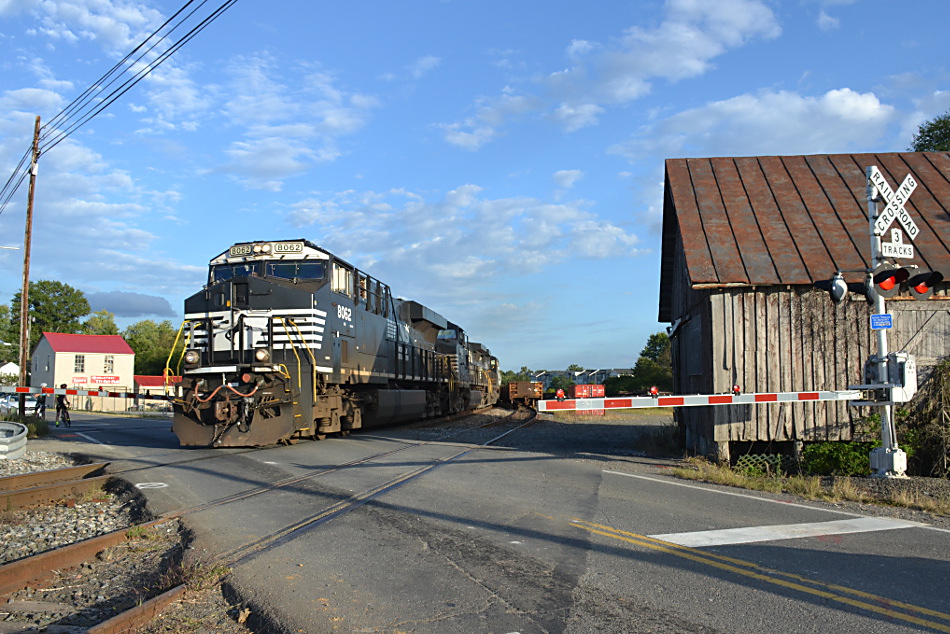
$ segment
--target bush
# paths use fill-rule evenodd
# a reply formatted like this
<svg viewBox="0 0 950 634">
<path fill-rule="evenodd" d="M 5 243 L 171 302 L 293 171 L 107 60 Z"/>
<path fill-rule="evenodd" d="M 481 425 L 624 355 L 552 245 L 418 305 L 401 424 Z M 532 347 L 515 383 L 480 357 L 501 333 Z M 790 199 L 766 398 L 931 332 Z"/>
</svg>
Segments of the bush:
<svg viewBox="0 0 950 634">
<path fill-rule="evenodd" d="M 813 475 L 858 476 L 865 476 L 870 475 L 870 468 L 869 453 L 881 443 L 857 442 L 819 442 L 806 445 L 802 452 L 802 472 Z"/>
</svg>

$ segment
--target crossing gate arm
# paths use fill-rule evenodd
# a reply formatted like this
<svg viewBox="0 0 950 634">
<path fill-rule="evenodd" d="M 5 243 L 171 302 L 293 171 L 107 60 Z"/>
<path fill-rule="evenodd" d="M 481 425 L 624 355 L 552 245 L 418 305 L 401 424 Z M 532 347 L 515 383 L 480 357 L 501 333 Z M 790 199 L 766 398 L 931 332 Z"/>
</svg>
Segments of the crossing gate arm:
<svg viewBox="0 0 950 634">
<path fill-rule="evenodd" d="M 2 386 L 0 389 L 0 394 L 30 394 L 37 395 L 41 394 L 52 395 L 85 396 L 111 397 L 126 398 L 137 398 L 145 400 L 156 400 L 165 401 L 174 400 L 174 395 L 158 394 L 152 395 L 148 395 L 131 392 L 115 392 L 99 390 L 89 390 L 66 388 L 49 388 L 14 386 Z"/>
<path fill-rule="evenodd" d="M 810 402 L 819 401 L 841 401 L 860 400 L 863 394 L 857 390 L 844 390 L 840 391 L 823 391 L 701 395 L 626 397 L 553 400 L 540 400 L 537 404 L 538 412 L 620 409 L 725 405 L 737 405 Z"/>
</svg>

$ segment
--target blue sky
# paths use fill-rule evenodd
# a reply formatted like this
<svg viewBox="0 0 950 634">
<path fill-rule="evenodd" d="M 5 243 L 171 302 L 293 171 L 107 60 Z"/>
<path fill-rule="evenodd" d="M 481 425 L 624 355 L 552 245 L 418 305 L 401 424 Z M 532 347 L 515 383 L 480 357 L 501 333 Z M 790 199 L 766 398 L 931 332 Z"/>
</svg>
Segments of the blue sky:
<svg viewBox="0 0 950 634">
<path fill-rule="evenodd" d="M 384 0 L 256 2 L 241 0 L 120 99 L 40 157 L 30 278 L 60 280 L 85 292 L 94 309 L 114 312 L 120 327 L 141 319 L 181 320 L 183 299 L 201 288 L 209 260 L 237 241 L 308 238 L 389 284 L 396 295 L 418 300 L 461 325 L 498 356 L 503 368 L 630 367 L 650 335 L 666 326 L 657 322 L 663 167 L 666 158 L 905 151 L 918 125 L 950 109 L 947 35 L 950 4 L 943 0 L 896 3 L 879 0 L 679 0 L 635 2 Z M 185 3 L 156 0 L 0 0 L 0 175 L 5 182 L 30 144 L 35 115 L 50 120 Z M 1 245 L 23 245 L 25 186 L 0 215 Z M 0 250 L 0 302 L 9 302 L 21 283 L 23 251 Z"/>
</svg>

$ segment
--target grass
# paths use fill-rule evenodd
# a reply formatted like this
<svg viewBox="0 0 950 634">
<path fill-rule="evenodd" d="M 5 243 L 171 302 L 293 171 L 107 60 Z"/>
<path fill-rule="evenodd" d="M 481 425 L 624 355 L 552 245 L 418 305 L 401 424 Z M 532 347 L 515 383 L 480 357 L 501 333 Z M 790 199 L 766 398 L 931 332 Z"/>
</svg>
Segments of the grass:
<svg viewBox="0 0 950 634">
<path fill-rule="evenodd" d="M 950 516 L 950 495 L 935 496 L 897 487 L 885 493 L 875 494 L 862 490 L 851 477 L 833 477 L 828 485 L 818 476 L 781 476 L 776 474 L 750 475 L 738 472 L 726 465 L 718 465 L 701 458 L 691 458 L 687 460 L 688 466 L 672 469 L 673 475 L 684 479 L 708 482 L 741 488 L 778 493 L 784 492 L 808 499 L 834 503 L 845 501 L 877 504 L 917 510 L 940 515 Z"/>
<path fill-rule="evenodd" d="M 21 416 L 17 413 L 5 413 L 0 418 L 3 421 L 20 423 L 26 425 L 28 429 L 28 439 L 43 437 L 49 434 L 49 421 L 31 415 Z"/>
<path fill-rule="evenodd" d="M 218 585 L 231 571 L 230 567 L 211 561 L 201 561 L 188 564 L 182 564 L 167 572 L 165 580 L 169 588 L 184 584 L 192 591 L 201 591 Z"/>
</svg>

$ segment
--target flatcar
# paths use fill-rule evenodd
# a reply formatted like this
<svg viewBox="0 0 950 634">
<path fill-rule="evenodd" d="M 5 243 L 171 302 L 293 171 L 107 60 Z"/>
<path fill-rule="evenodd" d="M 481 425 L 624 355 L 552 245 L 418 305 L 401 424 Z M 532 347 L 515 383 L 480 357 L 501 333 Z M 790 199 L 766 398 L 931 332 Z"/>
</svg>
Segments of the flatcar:
<svg viewBox="0 0 950 634">
<path fill-rule="evenodd" d="M 470 341 L 464 329 L 418 302 L 394 297 L 389 286 L 306 239 L 237 243 L 211 260 L 205 288 L 185 300 L 185 320 L 179 335 L 184 347 L 170 375 L 180 372 L 181 380 L 173 405 L 173 428 L 182 446 L 262 446 L 345 433 L 362 428 L 436 417 L 492 405 L 499 399 L 499 362 L 483 345 Z"/>
</svg>

